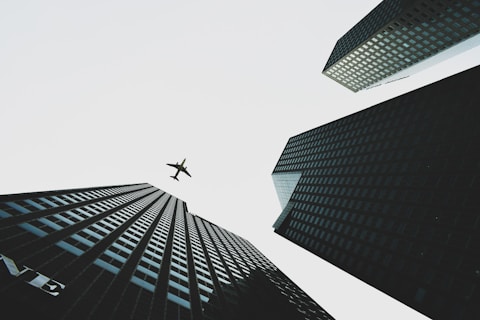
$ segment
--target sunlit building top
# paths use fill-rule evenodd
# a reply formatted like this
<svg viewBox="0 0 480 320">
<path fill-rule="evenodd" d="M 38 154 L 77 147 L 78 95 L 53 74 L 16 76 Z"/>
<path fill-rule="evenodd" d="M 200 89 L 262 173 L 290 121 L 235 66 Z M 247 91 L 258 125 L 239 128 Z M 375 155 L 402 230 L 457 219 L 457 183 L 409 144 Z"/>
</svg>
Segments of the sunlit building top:
<svg viewBox="0 0 480 320">
<path fill-rule="evenodd" d="M 452 1 L 436 0 L 384 0 L 374 9 L 343 36 L 337 42 L 323 70 L 323 74 L 349 89 L 355 92 L 406 77 L 427 67 L 480 44 L 480 0 L 456 0 Z"/>
</svg>

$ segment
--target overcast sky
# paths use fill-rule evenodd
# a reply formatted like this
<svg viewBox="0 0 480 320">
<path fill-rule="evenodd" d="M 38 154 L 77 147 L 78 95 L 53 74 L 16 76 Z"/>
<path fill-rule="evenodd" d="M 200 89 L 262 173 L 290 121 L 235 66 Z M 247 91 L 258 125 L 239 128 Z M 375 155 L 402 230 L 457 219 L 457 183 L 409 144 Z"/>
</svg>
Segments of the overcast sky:
<svg viewBox="0 0 480 320">
<path fill-rule="evenodd" d="M 275 234 L 272 225 L 281 211 L 270 174 L 290 137 L 479 64 L 480 52 L 478 47 L 401 81 L 357 93 L 351 92 L 321 74 L 336 41 L 381 1 L 369 0 L 328 1 L 318 0 L 222 0 L 52 1 L 1 0 L 0 6 L 0 194 L 5 194 L 147 182 L 187 202 L 190 211 L 249 240 L 337 320 L 360 319 L 427 319 L 418 313 Z M 184 160 L 192 177 L 180 176 L 179 183 L 168 177 L 175 171 L 165 163 Z"/>
</svg>

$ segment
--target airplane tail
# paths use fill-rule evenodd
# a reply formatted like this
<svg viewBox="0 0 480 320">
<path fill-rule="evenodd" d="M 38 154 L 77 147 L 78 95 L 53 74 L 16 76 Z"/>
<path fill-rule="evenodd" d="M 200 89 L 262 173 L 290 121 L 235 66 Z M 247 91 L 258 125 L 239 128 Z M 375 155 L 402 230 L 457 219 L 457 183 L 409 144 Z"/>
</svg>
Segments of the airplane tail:
<svg viewBox="0 0 480 320">
<path fill-rule="evenodd" d="M 175 176 L 169 176 L 172 178 L 178 181 L 180 180 Z"/>
</svg>

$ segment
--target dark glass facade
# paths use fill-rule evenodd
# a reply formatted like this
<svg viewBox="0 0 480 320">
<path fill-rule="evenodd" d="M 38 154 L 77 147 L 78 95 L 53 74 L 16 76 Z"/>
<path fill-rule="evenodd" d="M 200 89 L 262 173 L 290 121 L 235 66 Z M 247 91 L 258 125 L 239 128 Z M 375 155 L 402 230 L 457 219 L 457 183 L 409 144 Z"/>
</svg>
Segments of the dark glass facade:
<svg viewBox="0 0 480 320">
<path fill-rule="evenodd" d="M 283 210 L 274 225 L 275 232 L 351 274 L 433 319 L 480 319 L 480 154 L 479 150 L 480 132 L 480 66 L 469 70 L 290 138 L 272 174 Z"/>
<path fill-rule="evenodd" d="M 2 302 L 2 313 L 16 319 L 253 319 L 281 318 L 283 314 L 290 319 L 334 319 L 310 298 L 248 241 L 214 224 L 188 212 L 185 202 L 148 184 L 129 185 L 31 193 L 0 196 L 0 298 Z"/>
<path fill-rule="evenodd" d="M 480 0 L 386 0 L 381 3 L 342 37 L 337 42 L 322 73 L 349 89 L 355 92 L 374 85 L 406 68 L 418 63 L 475 35 L 480 32 Z"/>
</svg>

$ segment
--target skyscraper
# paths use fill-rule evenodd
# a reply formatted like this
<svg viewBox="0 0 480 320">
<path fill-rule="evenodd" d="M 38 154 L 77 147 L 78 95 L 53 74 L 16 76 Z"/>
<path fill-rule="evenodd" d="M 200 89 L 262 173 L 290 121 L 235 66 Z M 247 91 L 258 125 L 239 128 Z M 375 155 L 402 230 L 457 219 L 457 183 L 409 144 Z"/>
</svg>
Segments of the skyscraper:
<svg viewBox="0 0 480 320">
<path fill-rule="evenodd" d="M 360 279 L 433 319 L 480 319 L 480 155 L 479 151 L 480 131 L 480 94 L 480 66 L 469 70 L 290 138 L 274 170 L 272 175 L 283 210 L 274 225 L 275 232 Z"/>
<path fill-rule="evenodd" d="M 2 314 L 9 314 L 15 319 L 258 319 L 289 317 L 287 319 L 333 319 L 252 245 L 246 240 L 216 225 L 188 212 L 186 203 L 148 184 L 128 185 L 31 193 L 0 196 L 0 295 L 2 303 Z"/>
<path fill-rule="evenodd" d="M 384 0 L 343 36 L 338 40 L 326 64 L 322 73 L 354 92 L 370 87 L 400 79 L 420 70 L 431 64 L 445 59 L 458 53 L 480 44 L 480 0 Z"/>
</svg>

